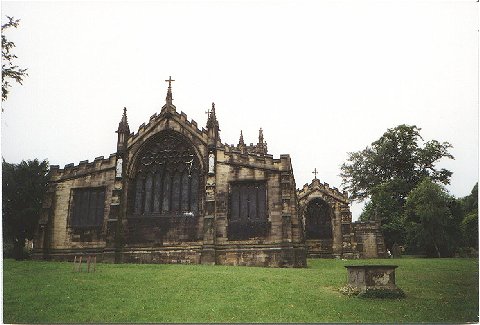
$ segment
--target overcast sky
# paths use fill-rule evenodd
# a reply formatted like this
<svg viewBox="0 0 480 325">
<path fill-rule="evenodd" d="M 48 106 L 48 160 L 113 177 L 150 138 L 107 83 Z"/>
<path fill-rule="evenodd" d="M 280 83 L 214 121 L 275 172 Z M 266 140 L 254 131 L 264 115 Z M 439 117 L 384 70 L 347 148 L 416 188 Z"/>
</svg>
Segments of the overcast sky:
<svg viewBox="0 0 480 325">
<path fill-rule="evenodd" d="M 341 188 L 340 165 L 347 160 L 347 152 L 360 151 L 380 137 L 388 129 L 401 124 L 418 125 L 424 140 L 450 141 L 455 160 L 441 161 L 440 166 L 454 171 L 448 191 L 458 197 L 468 195 L 478 179 L 478 2 L 472 1 L 239 1 L 80 2 L 2 2 L 2 24 L 6 15 L 21 19 L 19 29 L 7 31 L 7 37 L 16 43 L 17 64 L 28 69 L 29 76 L 21 87 L 15 84 L 7 101 L 2 104 L 2 155 L 8 163 L 39 157 L 60 166 L 113 153 L 116 149 L 116 131 L 124 105 L 127 109 L 130 128 L 134 132 L 164 105 L 167 85 L 164 80 L 172 75 L 174 105 L 203 127 L 206 123 L 205 111 L 215 102 L 223 143 L 236 144 L 242 129 L 246 143 L 258 143 L 258 128 L 263 128 L 269 151 L 276 158 L 285 153 L 291 154 L 297 187 L 312 181 L 314 167 L 319 171 L 318 179 Z M 352 209 L 355 219 L 361 211 L 361 205 L 355 204 Z"/>
</svg>

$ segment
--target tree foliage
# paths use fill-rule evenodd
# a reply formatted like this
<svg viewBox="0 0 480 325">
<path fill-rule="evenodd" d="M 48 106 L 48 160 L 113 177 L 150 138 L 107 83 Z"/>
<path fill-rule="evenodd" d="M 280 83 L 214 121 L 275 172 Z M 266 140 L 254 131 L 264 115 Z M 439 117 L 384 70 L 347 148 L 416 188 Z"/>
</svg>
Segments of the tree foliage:
<svg viewBox="0 0 480 325">
<path fill-rule="evenodd" d="M 16 65 L 14 61 L 17 57 L 12 51 L 15 46 L 14 42 L 8 40 L 5 34 L 5 31 L 10 28 L 17 28 L 19 24 L 20 20 L 12 17 L 6 16 L 8 21 L 1 26 L 2 54 L 2 101 L 5 101 L 7 99 L 9 92 L 9 88 L 12 86 L 8 80 L 12 79 L 18 83 L 22 84 L 24 78 L 28 76 L 27 69 L 23 69 Z"/>
<path fill-rule="evenodd" d="M 429 178 L 425 178 L 418 186 L 411 191 L 406 201 L 405 208 L 405 218 L 408 242 L 420 252 L 424 253 L 431 257 L 439 257 L 452 256 L 455 252 L 458 244 L 459 232 L 459 226 L 452 214 L 450 202 L 453 200 L 441 186 L 433 182 Z"/>
<path fill-rule="evenodd" d="M 373 219 L 381 221 L 382 232 L 384 235 L 385 243 L 388 248 L 392 248 L 393 244 L 396 243 L 401 245 L 404 244 L 405 232 L 403 224 L 403 199 L 397 195 L 398 191 L 397 184 L 393 181 L 376 186 L 373 190 L 371 200 L 367 203 L 361 216 L 360 215 L 360 220 L 364 221 Z"/>
<path fill-rule="evenodd" d="M 351 193 L 352 200 L 364 200 L 375 194 L 379 186 L 388 183 L 395 188 L 395 193 L 402 202 L 411 190 L 425 177 L 429 177 L 432 181 L 448 185 L 452 172 L 445 169 L 436 169 L 435 164 L 442 158 L 454 158 L 448 151 L 452 146 L 447 142 L 440 143 L 436 140 L 426 141 L 422 147 L 419 142 L 423 139 L 420 134 L 421 129 L 414 126 L 400 125 L 389 130 L 383 134 L 381 138 L 374 142 L 368 147 L 361 151 L 350 153 L 347 162 L 341 166 L 341 174 L 344 188 Z"/>
<path fill-rule="evenodd" d="M 33 239 L 34 234 L 40 214 L 47 183 L 48 163 L 46 160 L 43 161 L 35 160 L 22 161 L 20 164 L 13 164 L 2 161 L 2 184 L 3 188 L 2 205 L 3 233 L 4 243 L 13 243 L 14 249 L 13 253 L 15 258 L 22 259 L 25 239 Z"/>
<path fill-rule="evenodd" d="M 460 202 L 463 212 L 461 223 L 460 225 L 462 233 L 463 243 L 464 246 L 473 248 L 478 251 L 478 183 L 476 183 L 472 190 L 470 195 L 467 196 L 460 200 Z"/>
<path fill-rule="evenodd" d="M 362 220 L 380 220 L 387 247 L 391 249 L 394 243 L 404 246 L 407 242 L 407 230 L 405 225 L 404 208 L 406 200 L 412 190 L 426 178 L 436 183 L 443 184 L 448 184 L 452 174 L 449 170 L 435 168 L 436 163 L 443 158 L 454 158 L 448 151 L 452 146 L 447 142 L 442 143 L 436 140 L 424 141 L 420 134 L 421 129 L 415 126 L 401 125 L 386 131 L 380 138 L 361 151 L 350 153 L 347 162 L 341 166 L 341 175 L 345 189 L 351 193 L 351 198 L 360 201 L 369 199 L 360 218 Z"/>
</svg>

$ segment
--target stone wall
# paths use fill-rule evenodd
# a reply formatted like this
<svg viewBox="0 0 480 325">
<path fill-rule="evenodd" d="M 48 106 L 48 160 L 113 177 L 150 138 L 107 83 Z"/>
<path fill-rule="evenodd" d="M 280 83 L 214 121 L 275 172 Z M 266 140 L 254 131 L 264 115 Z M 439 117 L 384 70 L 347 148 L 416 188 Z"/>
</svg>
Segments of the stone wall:
<svg viewBox="0 0 480 325">
<path fill-rule="evenodd" d="M 379 222 L 360 222 L 352 223 L 352 216 L 349 206 L 350 202 L 346 192 L 341 192 L 335 188 L 330 188 L 329 184 L 325 183 L 321 183 L 318 179 L 314 179 L 310 184 L 305 184 L 302 189 L 297 191 L 299 202 L 299 212 L 303 219 L 304 224 L 306 222 L 307 210 L 308 205 L 315 200 L 320 199 L 330 207 L 330 214 L 332 230 L 333 234 L 331 239 L 312 239 L 306 238 L 307 252 L 308 256 L 314 258 L 327 258 L 338 257 L 350 259 L 353 258 L 372 258 L 385 257 L 385 250 L 384 239 L 381 231 Z"/>
<path fill-rule="evenodd" d="M 105 232 L 110 206 L 111 196 L 115 175 L 115 155 L 111 155 L 107 160 L 102 157 L 96 158 L 93 162 L 83 161 L 78 165 L 68 164 L 62 170 L 57 166 L 51 166 L 47 193 L 43 205 L 42 213 L 34 242 L 34 256 L 39 257 L 46 256 L 60 259 L 82 251 L 90 251 L 101 252 L 105 246 Z M 105 188 L 105 198 L 102 224 L 95 228 L 80 229 L 72 227 L 70 218 L 71 214 L 72 194 L 74 189 L 88 188 L 101 187 Z"/>
<path fill-rule="evenodd" d="M 386 250 L 383 235 L 380 226 L 381 226 L 380 221 L 368 221 L 366 222 L 358 222 L 352 223 L 352 228 L 354 236 L 352 239 L 352 245 L 354 249 L 360 258 L 386 258 Z"/>
<path fill-rule="evenodd" d="M 62 170 L 54 165 L 51 169 L 49 186 L 36 238 L 36 257 L 72 260 L 76 254 L 97 254 L 99 261 L 112 262 L 155 263 L 197 263 L 253 266 L 306 267 L 306 253 L 303 235 L 303 225 L 298 215 L 297 199 L 291 161 L 289 155 L 282 155 L 277 160 L 268 154 L 261 129 L 259 144 L 247 146 L 240 144 L 236 146 L 223 144 L 220 140 L 218 126 L 214 113 L 209 115 L 207 129 L 199 130 L 196 121 L 189 121 L 186 114 L 177 112 L 170 99 L 159 114 L 154 114 L 147 123 L 140 126 L 137 133 L 125 134 L 121 132 L 130 132 L 125 111 L 119 126 L 117 152 L 106 159 L 100 157 L 91 163 L 85 161 L 76 166 L 68 165 Z M 132 208 L 135 177 L 145 150 L 163 136 L 166 132 L 177 134 L 190 144 L 199 163 L 200 177 L 199 213 L 194 215 L 160 215 L 156 216 L 132 215 Z M 263 223 L 265 230 L 258 235 L 238 240 L 229 237 L 231 187 L 237 182 L 262 182 L 266 191 L 266 219 Z M 104 223 L 98 228 L 81 230 L 70 227 L 72 190 L 87 187 L 105 187 Z"/>
</svg>

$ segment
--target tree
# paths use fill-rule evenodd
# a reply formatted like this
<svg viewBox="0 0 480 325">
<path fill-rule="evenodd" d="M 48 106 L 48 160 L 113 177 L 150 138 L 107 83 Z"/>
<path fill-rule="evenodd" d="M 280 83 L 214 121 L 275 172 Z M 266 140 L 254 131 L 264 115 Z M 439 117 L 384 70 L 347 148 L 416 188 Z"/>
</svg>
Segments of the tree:
<svg viewBox="0 0 480 325">
<path fill-rule="evenodd" d="M 405 208 L 405 221 L 406 225 L 408 242 L 417 249 L 417 252 L 423 252 L 430 257 L 441 257 L 452 256 L 455 252 L 458 245 L 459 233 L 459 227 L 458 223 L 453 217 L 450 207 L 450 203 L 452 199 L 442 187 L 426 177 L 421 183 L 410 192 L 406 201 Z"/>
<path fill-rule="evenodd" d="M 23 161 L 19 164 L 12 164 L 2 161 L 2 179 L 3 193 L 2 200 L 3 232 L 4 244 L 9 242 L 13 244 L 13 254 L 16 259 L 24 259 L 23 252 L 26 238 L 32 241 L 41 210 L 43 198 L 45 193 L 47 184 L 48 162 L 45 160 L 41 162 L 36 159 L 34 160 Z"/>
<path fill-rule="evenodd" d="M 471 192 L 471 194 L 461 199 L 460 202 L 463 212 L 463 218 L 460 225 L 462 231 L 463 245 L 467 247 L 471 247 L 478 250 L 478 183 L 476 183 Z"/>
<path fill-rule="evenodd" d="M 404 200 L 410 191 L 425 177 L 429 177 L 432 181 L 448 185 L 452 172 L 445 169 L 436 170 L 435 165 L 442 158 L 454 158 L 447 150 L 452 147 L 448 142 L 441 143 L 436 140 L 427 141 L 422 148 L 418 142 L 423 139 L 420 135 L 420 129 L 415 126 L 400 125 L 392 129 L 388 129 L 381 138 L 362 151 L 350 153 L 347 162 L 341 166 L 341 175 L 345 189 L 351 193 L 352 199 L 362 201 L 372 196 L 375 192 L 377 187 L 390 182 L 395 188 L 395 194 L 399 195 L 399 199 Z"/>
<path fill-rule="evenodd" d="M 8 79 L 12 79 L 18 83 L 22 84 L 24 78 L 28 76 L 27 69 L 23 69 L 17 66 L 13 61 L 18 57 L 12 53 L 12 50 L 15 46 L 14 42 L 8 40 L 5 35 L 5 31 L 10 27 L 17 28 L 19 24 L 20 20 L 12 17 L 6 16 L 9 21 L 1 26 L 2 52 L 2 101 L 5 101 L 7 99 L 11 85 Z"/>
<path fill-rule="evenodd" d="M 391 249 L 394 243 L 401 245 L 405 244 L 405 235 L 406 235 L 403 223 L 403 199 L 396 195 L 397 191 L 395 182 L 391 181 L 375 187 L 372 191 L 372 196 L 370 201 L 366 205 L 359 219 L 363 221 L 370 220 L 379 220 L 382 222 L 381 226 L 382 232 L 384 235 L 386 246 Z"/>
<path fill-rule="evenodd" d="M 351 193 L 351 198 L 360 201 L 370 199 L 361 216 L 361 220 L 380 220 L 387 247 L 391 248 L 394 243 L 405 244 L 406 232 L 403 218 L 405 201 L 411 190 L 427 177 L 436 183 L 448 184 L 452 173 L 445 169 L 436 169 L 435 164 L 442 158 L 454 158 L 448 151 L 452 146 L 447 142 L 440 143 L 436 140 L 428 141 L 421 145 L 422 138 L 420 134 L 421 129 L 415 126 L 401 125 L 394 128 L 389 129 L 376 141 L 361 151 L 350 153 L 347 162 L 341 166 L 341 174 L 344 188 Z"/>
</svg>

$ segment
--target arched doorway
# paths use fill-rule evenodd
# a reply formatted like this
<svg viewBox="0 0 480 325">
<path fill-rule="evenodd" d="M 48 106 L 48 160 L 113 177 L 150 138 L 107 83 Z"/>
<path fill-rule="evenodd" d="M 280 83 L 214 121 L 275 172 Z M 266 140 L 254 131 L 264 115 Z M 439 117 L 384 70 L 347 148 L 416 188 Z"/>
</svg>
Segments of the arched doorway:
<svg viewBox="0 0 480 325">
<path fill-rule="evenodd" d="M 311 239 L 322 240 L 332 240 L 332 210 L 328 204 L 323 200 L 319 198 L 311 199 L 306 208 L 305 215 L 305 234 L 307 240 Z"/>
</svg>

